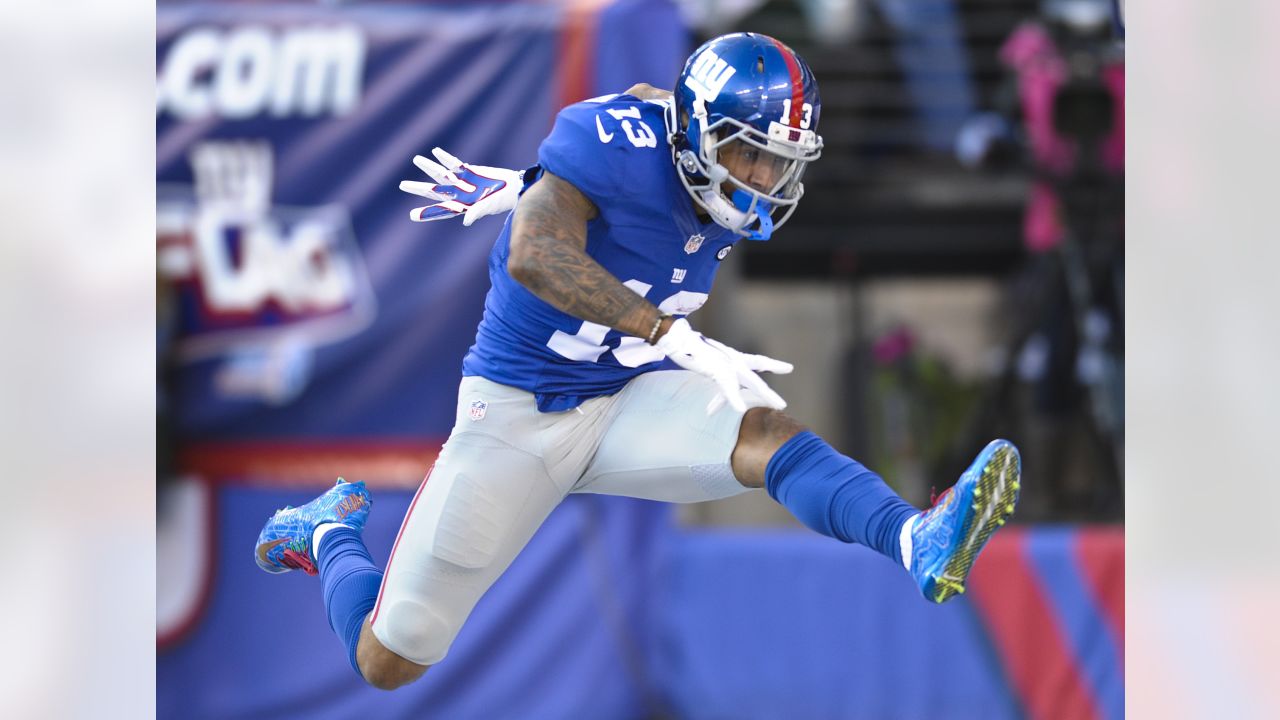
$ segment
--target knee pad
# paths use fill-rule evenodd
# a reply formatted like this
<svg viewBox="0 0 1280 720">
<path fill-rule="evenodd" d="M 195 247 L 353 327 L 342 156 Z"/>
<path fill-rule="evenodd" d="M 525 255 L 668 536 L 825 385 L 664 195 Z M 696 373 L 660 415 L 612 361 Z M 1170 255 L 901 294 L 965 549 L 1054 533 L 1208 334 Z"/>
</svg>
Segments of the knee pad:
<svg viewBox="0 0 1280 720">
<path fill-rule="evenodd" d="M 560 497 L 548 479 L 539 476 L 540 459 L 473 432 L 452 435 L 420 497 L 406 517 L 387 569 L 373 628 L 376 637 L 389 650 L 414 663 L 431 665 L 442 660 L 478 600 L 499 576 Z"/>
<path fill-rule="evenodd" d="M 490 478 L 488 482 L 480 482 L 466 474 L 458 473 L 453 480 L 447 501 L 442 508 L 434 536 L 431 552 L 438 559 L 465 569 L 481 569 L 492 563 L 497 556 L 504 538 L 524 498 L 519 495 L 519 485 L 504 477 Z M 503 491 L 509 496 L 503 498 L 494 496 Z"/>
<path fill-rule="evenodd" d="M 378 640 L 388 649 L 406 659 L 421 665 L 432 665 L 438 663 L 446 656 L 458 629 L 446 622 L 435 612 L 425 604 L 411 599 L 399 599 L 391 602 L 381 610 L 378 620 L 373 629 Z"/>
</svg>

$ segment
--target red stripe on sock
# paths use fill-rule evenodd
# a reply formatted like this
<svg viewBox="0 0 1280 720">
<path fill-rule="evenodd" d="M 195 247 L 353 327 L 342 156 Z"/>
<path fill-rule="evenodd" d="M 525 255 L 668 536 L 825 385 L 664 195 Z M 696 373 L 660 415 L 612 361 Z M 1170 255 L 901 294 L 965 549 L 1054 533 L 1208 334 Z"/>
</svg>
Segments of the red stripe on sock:
<svg viewBox="0 0 1280 720">
<path fill-rule="evenodd" d="M 1054 720 L 1099 717 L 1099 711 L 1076 667 L 1071 650 L 1062 634 L 1052 609 L 1036 579 L 1026 555 L 1026 529 L 1006 528 L 991 539 L 971 571 L 969 595 L 983 620 L 1004 664 L 1006 674 L 1020 698 L 1028 718 Z"/>
<path fill-rule="evenodd" d="M 779 41 L 771 38 L 782 56 L 787 66 L 791 81 L 792 99 L 789 126 L 795 128 L 800 128 L 803 115 L 803 106 L 804 102 L 802 77 L 799 65 L 792 51 Z"/>
<path fill-rule="evenodd" d="M 371 618 L 370 623 L 376 622 L 387 580 L 390 574 L 391 565 L 394 560 L 397 549 L 402 536 L 411 518 L 421 493 L 426 486 L 434 469 L 434 463 L 429 468 L 407 510 L 396 538 L 384 572 Z"/>
<path fill-rule="evenodd" d="M 1124 613 L 1125 599 L 1125 566 L 1124 529 L 1118 528 L 1090 528 L 1081 531 L 1075 544 L 1078 564 L 1091 590 L 1107 624 L 1119 658 L 1123 666 L 1124 657 L 1125 619 Z"/>
</svg>

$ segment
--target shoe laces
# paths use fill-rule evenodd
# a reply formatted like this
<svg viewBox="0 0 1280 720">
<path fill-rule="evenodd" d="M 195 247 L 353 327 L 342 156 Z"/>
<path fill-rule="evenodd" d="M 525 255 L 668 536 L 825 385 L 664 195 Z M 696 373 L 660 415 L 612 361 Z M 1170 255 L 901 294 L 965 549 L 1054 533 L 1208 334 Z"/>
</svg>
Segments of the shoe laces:
<svg viewBox="0 0 1280 720">
<path fill-rule="evenodd" d="M 930 506 L 921 516 L 922 521 L 927 519 L 933 515 L 940 507 L 952 492 L 953 487 L 950 487 L 940 493 L 936 492 L 936 487 L 931 486 L 930 499 Z"/>
<path fill-rule="evenodd" d="M 318 572 L 313 562 L 304 553 L 300 553 L 290 548 L 283 551 L 281 559 L 281 564 L 295 569 L 299 569 L 310 575 L 316 575 Z"/>
</svg>

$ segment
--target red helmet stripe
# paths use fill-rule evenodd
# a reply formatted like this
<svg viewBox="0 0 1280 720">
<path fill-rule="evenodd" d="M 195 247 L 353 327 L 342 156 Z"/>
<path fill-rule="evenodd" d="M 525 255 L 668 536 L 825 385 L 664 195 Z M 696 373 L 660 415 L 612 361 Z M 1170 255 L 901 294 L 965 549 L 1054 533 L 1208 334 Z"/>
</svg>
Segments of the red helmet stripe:
<svg viewBox="0 0 1280 720">
<path fill-rule="evenodd" d="M 774 42 L 785 61 L 791 80 L 792 95 L 791 112 L 789 125 L 794 128 L 801 128 L 802 110 L 804 102 L 803 85 L 802 77 L 799 65 L 793 52 L 782 43 L 774 38 L 769 38 Z"/>
</svg>

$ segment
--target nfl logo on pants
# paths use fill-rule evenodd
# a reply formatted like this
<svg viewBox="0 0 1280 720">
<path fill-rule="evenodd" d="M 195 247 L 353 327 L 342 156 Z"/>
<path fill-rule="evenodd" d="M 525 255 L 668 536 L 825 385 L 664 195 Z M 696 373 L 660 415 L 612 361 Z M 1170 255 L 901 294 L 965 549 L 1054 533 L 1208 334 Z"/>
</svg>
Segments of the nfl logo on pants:
<svg viewBox="0 0 1280 720">
<path fill-rule="evenodd" d="M 484 419 L 487 409 L 487 403 L 482 400 L 474 400 L 469 407 L 469 416 L 472 421 L 478 421 Z"/>
</svg>

